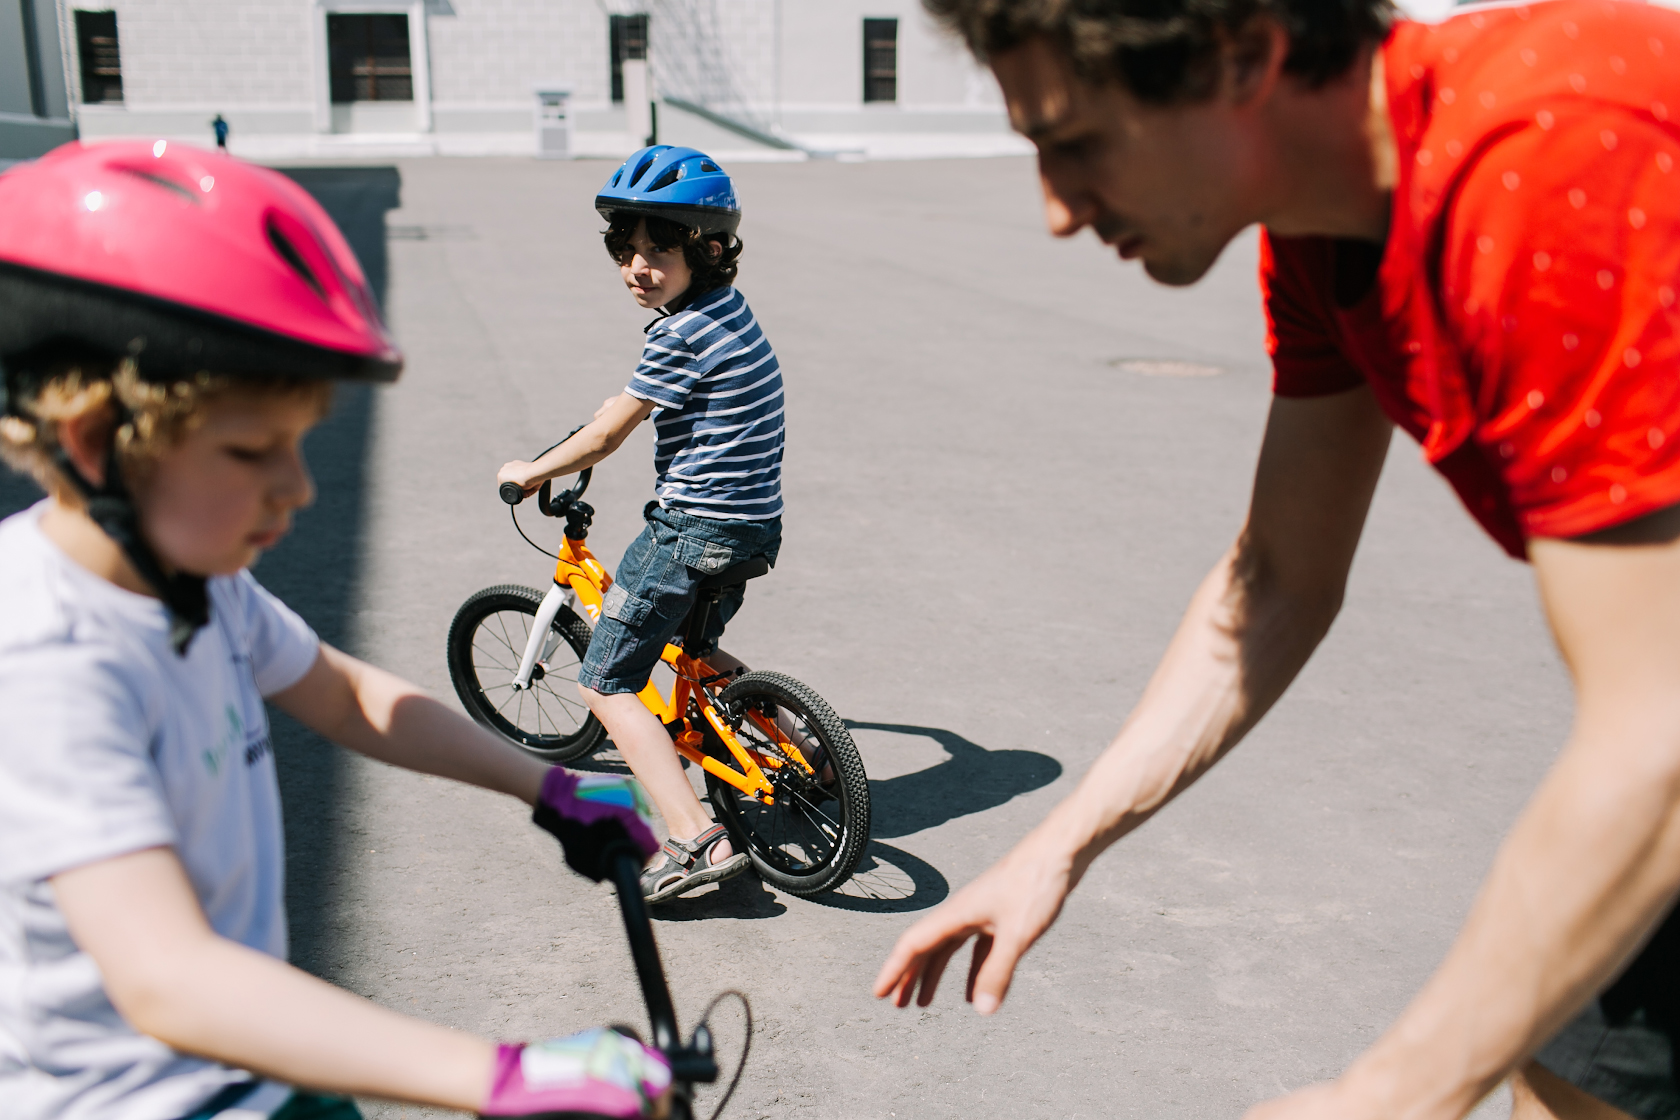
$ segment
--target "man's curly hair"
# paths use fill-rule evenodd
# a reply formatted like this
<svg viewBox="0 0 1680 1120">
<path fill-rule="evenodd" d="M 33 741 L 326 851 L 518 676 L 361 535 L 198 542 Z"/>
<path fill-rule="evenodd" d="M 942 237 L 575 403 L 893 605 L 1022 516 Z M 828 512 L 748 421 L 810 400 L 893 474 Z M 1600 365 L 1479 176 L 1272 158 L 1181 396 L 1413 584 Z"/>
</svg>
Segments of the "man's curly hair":
<svg viewBox="0 0 1680 1120">
<path fill-rule="evenodd" d="M 961 37 L 980 61 L 1044 34 L 1066 51 L 1079 78 L 1098 85 L 1117 79 L 1140 101 L 1160 105 L 1198 100 L 1211 95 L 1217 82 L 1220 45 L 1257 17 L 1269 17 L 1283 26 L 1292 41 L 1284 69 L 1315 89 L 1347 71 L 1365 45 L 1382 41 L 1395 15 L 1392 0 L 923 0 L 925 9 L 939 22 Z"/>
</svg>

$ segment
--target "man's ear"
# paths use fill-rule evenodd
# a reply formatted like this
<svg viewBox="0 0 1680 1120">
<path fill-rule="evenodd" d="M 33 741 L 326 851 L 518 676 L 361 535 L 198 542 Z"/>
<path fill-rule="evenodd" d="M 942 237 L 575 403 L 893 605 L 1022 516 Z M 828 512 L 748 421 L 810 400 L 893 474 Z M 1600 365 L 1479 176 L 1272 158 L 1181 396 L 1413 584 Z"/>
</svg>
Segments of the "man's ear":
<svg viewBox="0 0 1680 1120">
<path fill-rule="evenodd" d="M 1224 95 L 1232 104 L 1245 105 L 1264 98 L 1281 78 L 1283 65 L 1288 53 L 1289 43 L 1288 33 L 1279 22 L 1266 16 L 1257 16 L 1227 38 L 1222 53 L 1222 82 Z"/>
<path fill-rule="evenodd" d="M 56 422 L 56 438 L 70 461 L 82 478 L 95 487 L 103 486 L 114 421 L 114 412 L 106 405 Z"/>
</svg>

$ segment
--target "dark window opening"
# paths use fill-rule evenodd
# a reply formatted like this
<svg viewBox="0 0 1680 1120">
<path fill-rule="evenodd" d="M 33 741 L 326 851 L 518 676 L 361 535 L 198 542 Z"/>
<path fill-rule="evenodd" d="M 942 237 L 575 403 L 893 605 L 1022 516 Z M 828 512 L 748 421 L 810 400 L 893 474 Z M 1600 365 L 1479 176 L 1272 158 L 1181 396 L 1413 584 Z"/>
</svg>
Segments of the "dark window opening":
<svg viewBox="0 0 1680 1120">
<path fill-rule="evenodd" d="M 622 63 L 627 60 L 646 60 L 648 47 L 648 16 L 644 14 L 632 15 L 614 15 L 609 17 L 610 56 L 611 64 L 611 99 L 613 103 L 622 103 L 624 99 Z"/>
<path fill-rule="evenodd" d="M 327 15 L 331 102 L 338 104 L 363 101 L 413 101 L 413 81 L 408 16 L 401 14 L 332 14 Z"/>
<path fill-rule="evenodd" d="M 868 102 L 894 102 L 897 98 L 897 38 L 898 20 L 894 18 L 863 19 L 864 61 L 864 78 L 863 101 Z"/>
<path fill-rule="evenodd" d="M 112 11 L 89 11 L 75 10 L 74 15 L 83 103 L 90 104 L 124 102 L 116 12 Z"/>
</svg>

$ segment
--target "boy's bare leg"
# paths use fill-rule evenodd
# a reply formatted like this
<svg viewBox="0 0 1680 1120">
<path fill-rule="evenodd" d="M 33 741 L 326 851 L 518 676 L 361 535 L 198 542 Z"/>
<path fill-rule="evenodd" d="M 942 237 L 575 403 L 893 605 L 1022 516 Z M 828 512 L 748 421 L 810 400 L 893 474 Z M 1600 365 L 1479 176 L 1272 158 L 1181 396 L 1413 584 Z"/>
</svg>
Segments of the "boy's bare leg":
<svg viewBox="0 0 1680 1120">
<path fill-rule="evenodd" d="M 1535 1062 L 1530 1062 L 1523 1070 L 1511 1076 L 1508 1081 L 1512 1096 L 1512 1120 L 1634 1120 L 1628 1114 L 1594 1097 Z"/>
<path fill-rule="evenodd" d="M 580 686 L 580 692 L 658 808 L 675 840 L 690 841 L 714 823 L 694 792 L 667 730 L 634 693 L 606 695 Z M 732 844 L 723 839 L 713 848 L 714 860 L 722 860 L 733 854 Z"/>
</svg>

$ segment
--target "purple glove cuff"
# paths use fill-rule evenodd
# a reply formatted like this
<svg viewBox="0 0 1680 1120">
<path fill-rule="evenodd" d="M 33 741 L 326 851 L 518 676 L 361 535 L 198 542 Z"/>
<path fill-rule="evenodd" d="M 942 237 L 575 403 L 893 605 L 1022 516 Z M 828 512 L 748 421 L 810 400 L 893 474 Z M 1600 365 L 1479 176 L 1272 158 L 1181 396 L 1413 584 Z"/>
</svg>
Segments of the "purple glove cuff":
<svg viewBox="0 0 1680 1120">
<path fill-rule="evenodd" d="M 649 825 L 650 810 L 640 786 L 634 779 L 612 775 L 583 775 L 555 766 L 545 775 L 539 799 L 562 817 L 585 827 L 604 821 L 615 821 L 620 824 L 644 857 L 651 857 L 660 847 Z"/>
<path fill-rule="evenodd" d="M 599 1028 L 566 1038 L 531 1044 L 501 1044 L 498 1048 L 490 1090 L 480 1114 L 486 1117 L 517 1117 L 559 1112 L 591 1113 L 628 1120 L 646 1116 L 649 1105 L 670 1086 L 669 1066 L 662 1055 L 633 1040 Z"/>
</svg>

